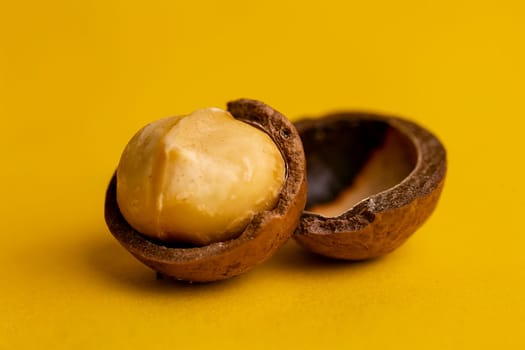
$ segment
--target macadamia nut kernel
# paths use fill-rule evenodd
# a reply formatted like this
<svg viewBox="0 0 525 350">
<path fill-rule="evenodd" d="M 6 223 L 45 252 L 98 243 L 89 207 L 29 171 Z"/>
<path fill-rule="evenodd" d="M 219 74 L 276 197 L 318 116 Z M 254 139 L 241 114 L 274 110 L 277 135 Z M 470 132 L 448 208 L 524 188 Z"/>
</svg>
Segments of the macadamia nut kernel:
<svg viewBox="0 0 525 350">
<path fill-rule="evenodd" d="M 130 141 L 123 152 L 117 171 L 117 203 L 126 221 L 139 232 L 148 237 L 165 242 L 182 242 L 197 245 L 204 245 L 233 238 L 240 234 L 255 213 L 273 208 L 277 201 L 286 176 L 285 164 L 279 149 L 268 135 L 255 127 L 235 119 L 229 112 L 214 108 L 196 110 L 190 115 L 171 117 L 156 121 L 142 128 Z"/>
</svg>

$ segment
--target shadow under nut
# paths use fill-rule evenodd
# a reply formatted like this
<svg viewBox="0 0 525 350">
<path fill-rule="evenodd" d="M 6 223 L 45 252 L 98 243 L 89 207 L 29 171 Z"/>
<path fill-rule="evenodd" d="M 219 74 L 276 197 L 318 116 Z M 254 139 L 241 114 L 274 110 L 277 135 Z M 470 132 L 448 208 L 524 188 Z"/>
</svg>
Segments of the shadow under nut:
<svg viewBox="0 0 525 350">
<path fill-rule="evenodd" d="M 331 258 L 350 260 L 364 260 L 390 253 L 401 245 L 422 225 L 435 209 L 443 187 L 446 171 L 446 152 L 442 144 L 431 132 L 412 122 L 399 118 L 366 113 L 350 112 L 329 115 L 323 118 L 302 120 L 295 124 L 302 138 L 307 159 L 309 188 L 307 207 L 295 232 L 294 239 L 307 250 Z M 372 183 L 367 196 L 335 216 L 325 216 L 308 210 L 322 207 L 342 194 L 344 187 L 359 181 L 360 172 L 366 173 L 367 165 L 380 157 L 382 153 L 394 157 L 396 161 L 383 164 L 382 172 L 369 173 L 363 183 Z M 382 183 L 373 183 L 372 176 L 383 177 Z M 356 154 L 348 154 L 351 149 L 358 149 Z M 329 175 L 317 175 L 324 172 Z M 394 175 L 388 176 L 389 170 Z"/>
<path fill-rule="evenodd" d="M 293 125 L 281 114 L 261 102 L 243 99 L 228 103 L 228 109 L 234 117 L 261 129 L 269 135 L 281 151 L 287 168 L 287 175 L 276 205 L 273 209 L 257 213 L 241 234 L 237 238 L 200 247 L 177 247 L 150 240 L 135 230 L 126 222 L 119 209 L 116 198 L 116 179 L 114 175 L 106 191 L 105 209 L 105 217 L 108 228 L 116 239 L 132 254 L 146 265 L 161 274 L 181 280 L 200 282 L 220 280 L 235 276 L 247 271 L 271 257 L 290 237 L 297 226 L 306 201 L 306 168 L 304 154 L 300 138 Z"/>
</svg>

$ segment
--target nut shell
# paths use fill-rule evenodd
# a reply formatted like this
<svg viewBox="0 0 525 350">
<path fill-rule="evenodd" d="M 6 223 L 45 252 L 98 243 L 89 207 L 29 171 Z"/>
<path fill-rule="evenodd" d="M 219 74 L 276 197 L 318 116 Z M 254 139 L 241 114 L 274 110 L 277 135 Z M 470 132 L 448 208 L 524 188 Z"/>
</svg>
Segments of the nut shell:
<svg viewBox="0 0 525 350">
<path fill-rule="evenodd" d="M 106 191 L 105 210 L 105 218 L 108 228 L 116 239 L 132 254 L 146 265 L 161 274 L 180 280 L 206 282 L 229 278 L 247 271 L 271 257 L 290 237 L 297 226 L 306 202 L 306 169 L 305 158 L 300 138 L 294 126 L 280 113 L 259 101 L 244 99 L 228 103 L 228 110 L 235 118 L 259 128 L 267 133 L 273 140 L 281 151 L 287 168 L 286 178 L 276 206 L 271 210 L 257 213 L 243 231 L 237 238 L 200 247 L 175 247 L 148 239 L 132 228 L 122 216 L 116 201 L 116 180 L 114 175 Z"/>
<path fill-rule="evenodd" d="M 312 252 L 331 258 L 351 260 L 361 260 L 377 257 L 393 251 L 406 241 L 425 221 L 435 209 L 443 187 L 446 171 L 446 152 L 442 144 L 431 132 L 412 122 L 399 118 L 359 112 L 349 112 L 329 115 L 323 118 L 302 120 L 295 124 L 302 138 L 307 159 L 309 188 L 307 209 L 303 214 L 299 225 L 295 232 L 294 237 L 299 244 Z M 384 135 L 389 132 L 395 133 L 398 141 L 396 145 L 398 155 L 405 158 L 401 161 L 396 161 L 391 168 L 383 167 L 383 171 L 387 172 L 412 163 L 405 176 L 393 185 L 377 193 L 371 194 L 339 215 L 327 217 L 307 210 L 318 201 L 324 201 L 337 195 L 329 192 L 341 192 L 340 175 L 319 177 L 322 181 L 310 178 L 316 172 L 328 168 L 328 172 L 349 174 L 358 173 L 370 156 L 370 150 L 379 146 L 377 141 L 378 135 Z M 332 162 L 316 164 L 316 159 L 326 159 L 332 153 L 330 149 L 324 149 L 325 154 L 320 157 L 315 154 L 323 151 L 323 147 L 341 148 L 343 144 L 357 150 L 354 155 L 342 153 Z M 323 134 L 322 140 L 317 140 L 315 135 Z M 321 184 L 326 178 L 330 179 L 328 184 Z M 328 140 L 331 146 L 327 146 L 324 141 Z M 346 128 L 349 132 L 340 131 Z M 366 146 L 362 143 L 373 143 Z"/>
</svg>

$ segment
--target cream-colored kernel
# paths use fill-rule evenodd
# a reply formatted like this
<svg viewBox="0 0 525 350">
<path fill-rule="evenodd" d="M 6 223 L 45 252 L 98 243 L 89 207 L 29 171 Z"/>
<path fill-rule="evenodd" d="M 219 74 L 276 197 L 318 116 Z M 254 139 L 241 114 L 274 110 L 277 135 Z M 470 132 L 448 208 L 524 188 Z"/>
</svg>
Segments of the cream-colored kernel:
<svg viewBox="0 0 525 350">
<path fill-rule="evenodd" d="M 259 129 L 237 120 L 227 112 L 216 108 L 200 109 L 187 116 L 167 118 L 151 123 L 139 131 L 130 141 L 122 155 L 117 172 L 117 202 L 126 221 L 139 232 L 153 238 L 170 242 L 187 242 L 200 245 L 226 240 L 237 236 L 257 212 L 274 208 L 285 179 L 285 165 L 280 151 L 268 135 Z"/>
</svg>

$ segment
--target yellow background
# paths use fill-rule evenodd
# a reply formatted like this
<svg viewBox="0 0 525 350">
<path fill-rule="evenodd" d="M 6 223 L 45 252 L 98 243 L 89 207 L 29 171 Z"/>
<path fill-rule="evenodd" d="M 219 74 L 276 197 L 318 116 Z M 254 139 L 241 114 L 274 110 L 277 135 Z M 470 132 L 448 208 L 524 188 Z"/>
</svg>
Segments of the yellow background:
<svg viewBox="0 0 525 350">
<path fill-rule="evenodd" d="M 524 156 L 525 11 L 522 2 L 438 1 L 324 1 L 318 2 L 250 1 L 0 1 L 0 190 L 0 349 L 42 348 L 87 349 L 101 348 L 150 349 L 227 348 L 231 349 L 306 348 L 490 348 L 525 349 L 525 238 L 522 220 L 525 211 Z M 340 109 L 362 109 L 387 112 L 409 117 L 436 132 L 448 149 L 449 169 L 445 190 L 434 216 L 401 248 L 390 256 L 366 263 L 336 263 L 315 259 L 290 242 L 269 262 L 247 274 L 225 282 L 206 285 L 182 285 L 156 280 L 153 273 L 135 260 L 111 237 L 103 221 L 103 193 L 126 142 L 139 127 L 154 119 L 192 111 L 205 106 L 223 107 L 227 101 L 243 96 L 263 100 L 293 119 Z"/>
</svg>

